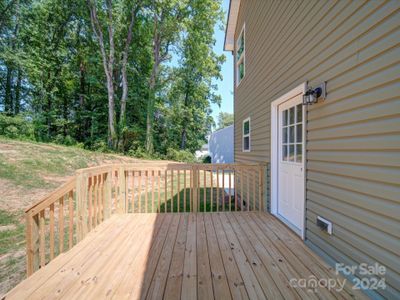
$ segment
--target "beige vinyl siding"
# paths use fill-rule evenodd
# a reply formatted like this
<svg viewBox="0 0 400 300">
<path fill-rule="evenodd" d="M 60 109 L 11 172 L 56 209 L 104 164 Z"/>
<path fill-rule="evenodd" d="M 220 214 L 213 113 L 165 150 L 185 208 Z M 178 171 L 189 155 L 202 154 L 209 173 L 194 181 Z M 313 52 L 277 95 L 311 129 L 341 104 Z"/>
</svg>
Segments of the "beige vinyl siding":
<svg viewBox="0 0 400 300">
<path fill-rule="evenodd" d="M 246 75 L 235 91 L 235 162 L 270 162 L 270 106 L 271 102 L 307 80 L 312 87 L 326 80 L 328 95 L 324 102 L 308 107 L 307 117 L 306 212 L 306 243 L 320 254 L 326 253 L 328 260 L 354 265 L 364 262 L 371 263 L 376 261 L 386 266 L 388 270 L 386 277 L 388 289 L 378 291 L 383 297 L 400 298 L 400 86 L 400 1 L 319 1 L 273 1 L 250 0 L 241 2 L 235 39 L 246 22 Z M 242 120 L 251 117 L 251 152 L 242 152 Z M 321 233 L 315 225 L 317 214 L 333 222 L 333 236 Z"/>
</svg>

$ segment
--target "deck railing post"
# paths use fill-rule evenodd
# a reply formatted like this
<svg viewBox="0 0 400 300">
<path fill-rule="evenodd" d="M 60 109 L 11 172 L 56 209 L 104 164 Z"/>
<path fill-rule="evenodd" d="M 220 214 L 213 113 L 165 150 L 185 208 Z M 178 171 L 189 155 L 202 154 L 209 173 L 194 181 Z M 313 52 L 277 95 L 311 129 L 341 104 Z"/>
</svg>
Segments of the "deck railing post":
<svg viewBox="0 0 400 300">
<path fill-rule="evenodd" d="M 112 169 L 106 173 L 105 181 L 104 186 L 103 192 L 104 202 L 104 219 L 108 219 L 109 218 L 111 214 L 112 196 Z"/>
<path fill-rule="evenodd" d="M 120 213 L 124 213 L 127 211 L 126 194 L 126 178 L 125 169 L 122 167 L 121 166 L 118 170 L 118 185 L 119 189 L 118 206 L 118 212 Z"/>
<path fill-rule="evenodd" d="M 192 184 L 193 184 L 192 188 L 193 192 L 192 191 L 193 197 L 193 206 L 192 204 L 193 212 L 195 212 L 195 214 L 198 210 L 198 186 L 199 170 L 197 166 L 196 165 L 192 165 L 192 171 L 193 177 Z"/>
<path fill-rule="evenodd" d="M 26 215 L 26 241 L 27 263 L 27 275 L 28 277 L 34 273 L 39 267 L 39 219 L 37 214 L 33 216 L 30 211 Z"/>
<path fill-rule="evenodd" d="M 88 222 L 87 224 L 88 216 L 87 207 L 88 185 L 88 178 L 87 174 L 81 172 L 77 174 L 76 190 L 77 196 L 77 240 L 80 241 L 85 237 L 88 231 Z"/>
</svg>

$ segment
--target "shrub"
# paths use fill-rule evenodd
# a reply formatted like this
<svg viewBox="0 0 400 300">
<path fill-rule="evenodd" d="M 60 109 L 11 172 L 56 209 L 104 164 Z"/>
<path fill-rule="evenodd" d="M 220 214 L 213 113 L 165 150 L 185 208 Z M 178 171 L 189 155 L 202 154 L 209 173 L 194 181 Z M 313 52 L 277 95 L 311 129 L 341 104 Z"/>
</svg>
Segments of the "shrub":
<svg viewBox="0 0 400 300">
<path fill-rule="evenodd" d="M 98 152 L 103 152 L 105 153 L 110 152 L 110 151 L 105 140 L 98 139 L 100 140 L 96 140 L 91 147 L 92 150 Z"/>
<path fill-rule="evenodd" d="M 211 156 L 209 155 L 205 155 L 207 156 L 202 157 L 202 159 L 201 159 L 203 163 L 211 163 Z"/>
<path fill-rule="evenodd" d="M 184 150 L 178 150 L 171 148 L 170 147 L 167 151 L 166 159 L 182 162 L 186 162 L 191 163 L 196 162 L 196 160 L 195 156 L 191 152 Z"/>
<path fill-rule="evenodd" d="M 32 123 L 27 119 L 22 116 L 17 116 L 13 117 L 4 115 L 5 114 L 0 114 L 0 134 L 10 138 L 18 138 L 23 139 L 34 140 L 34 127 Z"/>
<path fill-rule="evenodd" d="M 131 149 L 128 151 L 128 155 L 131 156 L 138 158 L 147 159 L 158 159 L 160 158 L 157 152 L 152 155 L 150 154 L 141 146 L 139 146 L 135 149 Z"/>
</svg>

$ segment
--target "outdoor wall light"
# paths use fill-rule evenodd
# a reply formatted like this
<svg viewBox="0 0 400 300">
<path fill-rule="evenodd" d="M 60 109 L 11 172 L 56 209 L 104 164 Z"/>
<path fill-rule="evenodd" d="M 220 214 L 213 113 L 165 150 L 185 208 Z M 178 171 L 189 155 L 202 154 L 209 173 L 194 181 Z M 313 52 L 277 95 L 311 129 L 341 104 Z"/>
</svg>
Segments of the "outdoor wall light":
<svg viewBox="0 0 400 300">
<path fill-rule="evenodd" d="M 326 97 L 326 82 L 323 82 L 322 84 L 314 89 L 311 87 L 309 87 L 307 91 L 303 94 L 303 105 L 310 105 L 318 102 L 318 101 L 321 97 L 323 101 Z"/>
</svg>

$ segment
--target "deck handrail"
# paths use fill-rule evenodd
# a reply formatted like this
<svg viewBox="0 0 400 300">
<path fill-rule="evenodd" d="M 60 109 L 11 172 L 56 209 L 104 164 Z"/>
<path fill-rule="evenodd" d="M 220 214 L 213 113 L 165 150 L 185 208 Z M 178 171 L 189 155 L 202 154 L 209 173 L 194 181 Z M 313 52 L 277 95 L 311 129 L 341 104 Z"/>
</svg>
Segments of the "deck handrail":
<svg viewBox="0 0 400 300">
<path fill-rule="evenodd" d="M 113 214 L 130 213 L 173 212 L 240 211 L 264 210 L 264 195 L 265 185 L 264 180 L 265 164 L 192 164 L 168 162 L 146 162 L 133 164 L 111 164 L 87 168 L 79 170 L 61 186 L 39 201 L 26 209 L 27 275 L 29 276 L 37 270 L 43 267 L 54 258 L 85 238 L 88 233 Z"/>
</svg>

